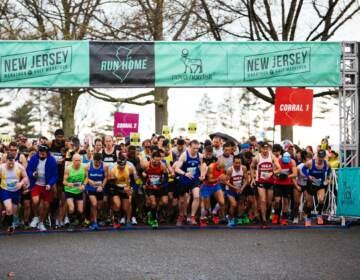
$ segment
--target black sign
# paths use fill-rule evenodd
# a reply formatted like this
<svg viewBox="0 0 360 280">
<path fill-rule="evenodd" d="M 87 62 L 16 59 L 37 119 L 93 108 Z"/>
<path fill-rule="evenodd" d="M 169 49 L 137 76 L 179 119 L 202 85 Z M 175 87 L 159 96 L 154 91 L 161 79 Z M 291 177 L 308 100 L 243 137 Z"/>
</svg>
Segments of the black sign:
<svg viewBox="0 0 360 280">
<path fill-rule="evenodd" d="M 154 46 L 153 42 L 130 43 L 122 42 L 90 42 L 90 86 L 103 87 L 127 87 L 131 86 L 146 87 L 153 87 L 155 79 L 154 54 Z"/>
</svg>

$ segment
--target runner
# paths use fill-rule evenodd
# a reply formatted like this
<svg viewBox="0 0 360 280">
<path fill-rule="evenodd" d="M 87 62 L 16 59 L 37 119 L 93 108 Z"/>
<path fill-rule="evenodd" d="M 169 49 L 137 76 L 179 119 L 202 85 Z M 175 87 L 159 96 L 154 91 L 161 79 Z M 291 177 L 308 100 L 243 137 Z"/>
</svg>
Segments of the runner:
<svg viewBox="0 0 360 280">
<path fill-rule="evenodd" d="M 132 168 L 127 165 L 127 160 L 123 155 L 119 155 L 117 159 L 117 164 L 111 169 L 109 177 L 109 195 L 111 199 L 112 204 L 113 216 L 113 225 L 114 229 L 119 229 L 120 225 L 119 221 L 121 208 L 127 215 L 128 221 L 128 226 L 130 226 L 131 213 L 130 215 L 131 211 L 130 201 L 131 197 L 132 191 L 131 185 L 135 184 L 135 179 L 134 175 L 136 171 Z"/>
<path fill-rule="evenodd" d="M 205 177 L 206 169 L 206 165 L 203 161 L 203 156 L 198 152 L 200 144 L 197 140 L 192 140 L 187 151 L 181 155 L 179 159 L 175 165 L 175 172 L 181 175 L 179 182 L 177 191 L 179 196 L 179 215 L 177 223 L 178 227 L 183 224 L 187 215 L 188 196 L 188 192 L 191 191 L 193 202 L 192 200 L 191 213 L 191 225 L 197 225 L 195 216 L 197 211 L 199 207 L 200 193 L 200 183 Z"/>
<path fill-rule="evenodd" d="M 311 211 L 313 207 L 313 198 L 316 194 L 318 203 L 317 208 L 317 224 L 321 226 L 324 222 L 322 217 L 322 213 L 324 205 L 325 191 L 330 181 L 331 168 L 330 167 L 325 159 L 326 155 L 326 151 L 320 149 L 317 153 L 316 159 L 313 159 L 306 162 L 302 169 L 303 174 L 308 177 L 308 183 L 305 192 L 305 198 L 306 202 L 304 207 L 305 219 L 305 226 L 310 228 L 311 224 Z"/>
<path fill-rule="evenodd" d="M 261 218 L 262 226 L 261 224 L 262 229 L 267 227 L 267 220 L 270 216 L 273 196 L 273 175 L 280 172 L 281 168 L 277 160 L 273 154 L 269 151 L 269 147 L 268 143 L 264 142 L 260 144 L 260 153 L 255 157 L 254 157 L 250 167 L 251 171 L 251 184 L 257 187 Z"/>
<path fill-rule="evenodd" d="M 293 193 L 294 198 L 293 213 L 294 218 L 293 220 L 293 224 L 298 224 L 299 222 L 299 208 L 302 197 L 302 195 L 304 192 L 308 183 L 308 178 L 303 174 L 302 169 L 306 162 L 312 159 L 313 155 L 305 150 L 301 150 L 301 161 L 302 161 L 297 167 L 297 174 L 298 174 Z"/>
<path fill-rule="evenodd" d="M 168 172 L 165 164 L 161 162 L 161 155 L 159 151 L 153 152 L 150 161 L 145 169 L 144 174 L 146 187 L 145 188 L 147 198 L 146 205 L 150 208 L 150 212 L 148 212 L 148 224 L 154 228 L 158 228 L 158 200 L 163 197 L 164 190 L 163 189 L 167 183 L 168 177 Z"/>
<path fill-rule="evenodd" d="M 229 227 L 232 227 L 236 225 L 235 217 L 235 213 L 238 208 L 239 211 L 238 216 L 242 219 L 244 218 L 246 197 L 243 192 L 248 185 L 248 171 L 245 165 L 242 165 L 241 156 L 239 155 L 233 157 L 233 166 L 228 169 L 226 173 L 229 180 L 226 184 L 227 186 L 226 192 L 226 196 L 230 203 L 229 216 L 230 216 L 228 224 Z"/>
<path fill-rule="evenodd" d="M 29 178 L 31 192 L 32 202 L 32 207 L 34 215 L 29 227 L 36 228 L 36 227 L 41 231 L 45 231 L 47 230 L 44 224 L 44 221 L 48 214 L 50 204 L 52 200 L 52 188 L 56 184 L 58 177 L 58 172 L 57 163 L 54 157 L 50 154 L 48 145 L 39 145 L 38 153 L 34 154 L 30 159 L 26 170 Z M 39 207 L 41 201 L 42 203 L 41 212 Z"/>
<path fill-rule="evenodd" d="M 222 141 L 221 137 L 217 136 L 213 136 L 215 137 L 212 139 L 213 152 L 214 156 L 218 157 L 217 158 L 223 154 Z"/>
<path fill-rule="evenodd" d="M 98 153 L 95 153 L 92 160 L 88 166 L 85 166 L 85 171 L 87 174 L 88 180 L 86 185 L 85 190 L 89 198 L 91 205 L 91 223 L 89 227 L 90 229 L 95 230 L 99 228 L 97 221 L 98 201 L 103 201 L 103 190 L 105 186 L 107 181 L 108 171 L 108 167 L 103 164 L 102 159 L 102 154 Z"/>
<path fill-rule="evenodd" d="M 282 212 L 281 225 L 287 225 L 288 214 L 289 204 L 289 199 L 292 194 L 297 175 L 297 172 L 295 160 L 291 159 L 290 153 L 286 152 L 277 160 L 281 168 L 280 172 L 274 176 L 274 201 L 275 199 L 274 207 L 275 213 L 272 218 L 272 224 L 278 224 L 280 215 L 280 204 L 282 200 Z"/>
<path fill-rule="evenodd" d="M 70 223 L 68 230 L 71 231 L 78 225 L 82 225 L 83 220 L 84 206 L 83 193 L 87 180 L 87 174 L 84 168 L 81 163 L 81 155 L 77 153 L 73 155 L 72 164 L 65 168 L 64 177 L 63 181 L 65 194 L 66 203 L 68 208 L 68 212 Z"/>
<path fill-rule="evenodd" d="M 220 183 L 225 184 L 227 180 L 227 177 L 225 173 L 225 164 L 221 159 L 216 162 L 211 164 L 207 169 L 206 175 L 204 183 L 201 187 L 201 198 L 204 208 L 201 209 L 200 226 L 207 226 L 207 215 L 211 207 L 210 202 L 210 198 L 212 194 L 219 205 L 220 207 L 221 216 L 225 214 L 224 205 L 225 207 L 224 195 Z"/>
<path fill-rule="evenodd" d="M 5 214 L 4 222 L 7 227 L 8 234 L 12 234 L 15 229 L 13 217 L 17 212 L 17 208 L 20 201 L 21 189 L 28 187 L 28 178 L 25 169 L 22 165 L 17 162 L 15 162 L 15 158 L 13 154 L 8 154 L 6 162 L 0 165 L 1 186 L 0 191 L 0 198 L 5 208 L 6 213 Z"/>
</svg>

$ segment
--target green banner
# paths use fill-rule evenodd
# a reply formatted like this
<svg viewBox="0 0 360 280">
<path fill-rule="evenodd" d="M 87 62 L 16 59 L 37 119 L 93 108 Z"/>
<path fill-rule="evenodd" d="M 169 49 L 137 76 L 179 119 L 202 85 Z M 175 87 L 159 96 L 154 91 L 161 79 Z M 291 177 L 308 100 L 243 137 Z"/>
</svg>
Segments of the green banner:
<svg viewBox="0 0 360 280">
<path fill-rule="evenodd" d="M 89 87 L 89 45 L 88 41 L 0 41 L 0 87 L 19 88 L 36 88 L 59 87 Z"/>
<path fill-rule="evenodd" d="M 217 86 L 221 87 L 234 86 L 255 86 L 259 87 L 266 86 L 341 86 L 340 69 L 341 44 L 336 42 L 155 42 L 155 86 L 162 87 L 196 87 Z"/>
<path fill-rule="evenodd" d="M 339 169 L 338 180 L 337 210 L 337 216 L 349 216 L 360 217 L 360 168 L 342 168 L 344 169 Z"/>
</svg>

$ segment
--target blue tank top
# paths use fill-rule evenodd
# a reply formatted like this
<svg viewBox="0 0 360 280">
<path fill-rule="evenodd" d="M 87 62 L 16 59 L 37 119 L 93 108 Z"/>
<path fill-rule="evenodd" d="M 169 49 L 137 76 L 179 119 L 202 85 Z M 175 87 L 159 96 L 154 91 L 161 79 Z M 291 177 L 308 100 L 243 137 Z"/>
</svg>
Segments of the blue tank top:
<svg viewBox="0 0 360 280">
<path fill-rule="evenodd" d="M 200 161 L 200 157 L 198 152 L 197 155 L 195 158 L 190 157 L 190 155 L 188 151 L 186 151 L 186 159 L 183 164 L 181 169 L 185 172 L 187 173 L 191 173 L 193 176 L 194 180 L 198 180 L 198 179 L 200 176 L 200 169 L 199 167 L 201 162 Z M 185 181 L 186 179 L 190 181 L 191 180 L 184 176 L 182 176 Z"/>
<path fill-rule="evenodd" d="M 323 185 L 327 174 L 329 170 L 327 164 L 326 160 L 324 160 L 324 165 L 322 169 L 320 170 L 316 168 L 315 159 L 313 159 L 312 162 L 312 166 L 310 170 L 309 171 L 310 176 L 313 176 L 316 180 L 311 183 L 316 186 L 320 186 Z"/>
<path fill-rule="evenodd" d="M 97 182 L 101 182 L 103 181 L 105 177 L 104 166 L 103 162 L 101 162 L 101 166 L 98 169 L 94 168 L 93 163 L 91 160 L 90 165 L 88 172 L 88 178 L 93 181 Z"/>
</svg>

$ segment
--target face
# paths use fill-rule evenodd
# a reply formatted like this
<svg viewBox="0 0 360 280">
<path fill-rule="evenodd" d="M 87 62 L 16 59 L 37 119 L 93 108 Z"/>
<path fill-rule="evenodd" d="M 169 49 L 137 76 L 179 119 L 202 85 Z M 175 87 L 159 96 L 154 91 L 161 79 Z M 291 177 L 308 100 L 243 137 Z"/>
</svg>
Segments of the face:
<svg viewBox="0 0 360 280">
<path fill-rule="evenodd" d="M 111 136 L 106 136 L 105 139 L 105 144 L 106 148 L 110 149 L 111 148 L 113 147 L 113 140 Z"/>
<path fill-rule="evenodd" d="M 231 148 L 233 147 L 225 147 L 223 151 L 223 155 L 226 157 L 229 157 L 231 154 L 233 149 Z"/>
<path fill-rule="evenodd" d="M 45 159 L 47 156 L 47 152 L 45 151 L 39 151 L 39 155 L 40 159 Z"/>
<path fill-rule="evenodd" d="M 279 158 L 281 154 L 280 151 L 273 151 L 273 153 L 275 157 Z"/>
<path fill-rule="evenodd" d="M 220 138 L 216 137 L 213 139 L 213 145 L 215 148 L 219 148 L 221 146 L 221 142 Z"/>
<path fill-rule="evenodd" d="M 239 168 L 240 170 L 241 164 L 241 160 L 239 159 L 235 159 L 233 163 L 233 167 L 238 170 Z"/>
<path fill-rule="evenodd" d="M 182 145 L 177 145 L 177 149 L 181 154 L 185 149 L 185 145 L 184 144 Z"/>
<path fill-rule="evenodd" d="M 160 166 L 161 162 L 161 157 L 153 157 L 151 160 L 153 166 Z"/>
<path fill-rule="evenodd" d="M 72 163 L 73 161 L 73 167 L 75 168 L 79 168 L 81 164 L 81 157 L 78 155 L 74 155 L 73 158 Z"/>
<path fill-rule="evenodd" d="M 269 146 L 264 146 L 266 147 L 260 147 L 260 151 L 262 155 L 267 155 L 269 152 Z"/>
<path fill-rule="evenodd" d="M 15 159 L 9 160 L 8 158 L 7 162 L 7 166 L 10 170 L 11 169 L 14 167 L 15 163 Z"/>
<path fill-rule="evenodd" d="M 166 156 L 170 154 L 170 147 L 168 146 L 163 148 L 165 155 Z"/>
<path fill-rule="evenodd" d="M 17 147 L 11 146 L 9 146 L 9 151 L 7 152 L 15 157 L 17 154 L 17 150 L 18 152 Z"/>
<path fill-rule="evenodd" d="M 214 151 L 210 150 L 211 151 L 205 150 L 204 154 L 206 158 L 211 158 L 213 154 L 213 152 Z"/>
<path fill-rule="evenodd" d="M 102 149 L 102 145 L 101 141 L 98 141 L 96 142 L 94 147 L 95 151 L 100 152 Z"/>
<path fill-rule="evenodd" d="M 94 160 L 93 163 L 96 168 L 99 167 L 100 167 L 101 163 L 102 162 L 98 160 Z"/>
<path fill-rule="evenodd" d="M 158 143 L 158 145 L 162 147 L 164 139 L 163 138 L 159 138 Z"/>
<path fill-rule="evenodd" d="M 192 144 L 190 147 L 190 153 L 195 154 L 198 152 L 200 145 L 198 144 Z"/>
</svg>

